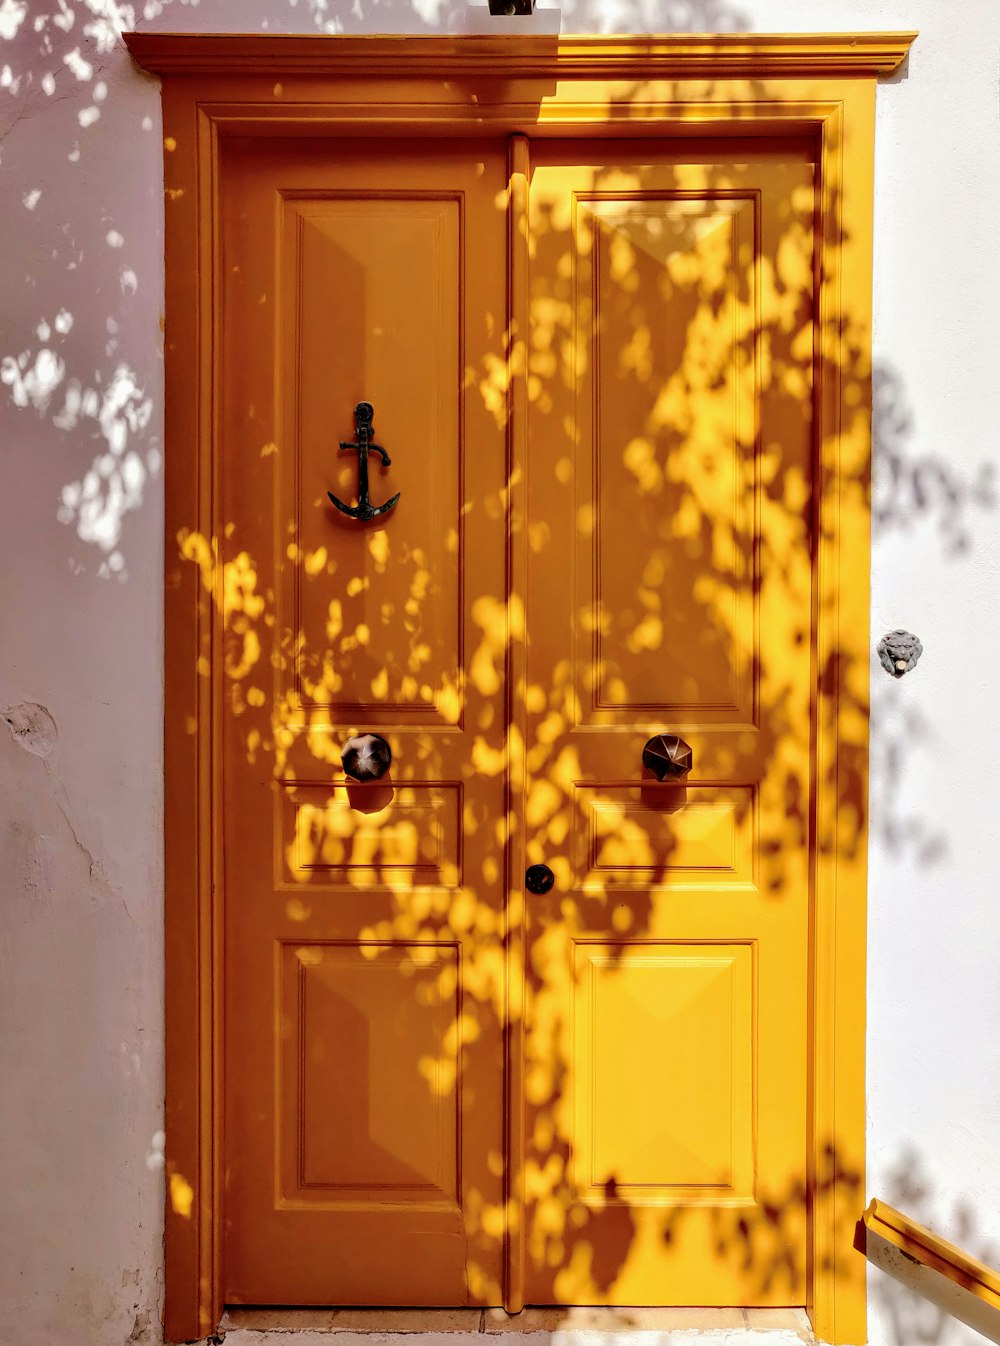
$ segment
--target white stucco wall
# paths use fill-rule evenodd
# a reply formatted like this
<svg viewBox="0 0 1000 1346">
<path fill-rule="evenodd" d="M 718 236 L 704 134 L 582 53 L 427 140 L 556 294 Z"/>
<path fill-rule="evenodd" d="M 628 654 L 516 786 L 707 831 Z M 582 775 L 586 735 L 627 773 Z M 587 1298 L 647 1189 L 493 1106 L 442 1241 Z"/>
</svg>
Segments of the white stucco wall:
<svg viewBox="0 0 1000 1346">
<path fill-rule="evenodd" d="M 13 732 L 0 732 L 0 882 L 2 889 L 0 1094 L 0 1341 L 6 1346 L 75 1346 L 157 1340 L 161 1290 L 162 1114 L 162 377 L 159 327 L 163 293 L 159 87 L 133 67 L 116 34 L 130 27 L 203 30 L 460 31 L 483 21 L 459 0 L 70 0 L 0 0 L 0 171 L 2 175 L 0 557 L 0 702 Z M 1000 456 L 999 266 L 996 239 L 1000 205 L 1000 4 L 983 0 L 563 0 L 561 31 L 920 29 L 907 72 L 879 89 L 875 239 L 876 491 L 872 637 L 900 624 L 920 634 L 926 652 L 918 670 L 897 684 L 874 671 L 868 1068 L 869 1192 L 892 1200 L 975 1253 L 1000 1261 L 1000 863 L 996 766 L 1000 759 L 998 514 L 987 484 Z M 872 1271 L 870 1340 L 882 1346 L 948 1346 L 978 1338 L 896 1283 Z M 559 16 L 538 14 L 537 23 L 552 32 Z"/>
</svg>

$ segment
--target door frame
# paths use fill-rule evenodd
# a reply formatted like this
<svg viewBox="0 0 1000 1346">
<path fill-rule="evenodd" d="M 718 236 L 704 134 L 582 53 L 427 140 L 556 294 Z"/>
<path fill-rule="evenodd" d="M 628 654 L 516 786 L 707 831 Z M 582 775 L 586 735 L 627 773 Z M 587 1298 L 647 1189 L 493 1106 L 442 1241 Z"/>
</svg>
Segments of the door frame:
<svg viewBox="0 0 1000 1346">
<path fill-rule="evenodd" d="M 216 432 L 219 418 L 219 160 L 225 136 L 495 135 L 509 137 L 508 330 L 509 615 L 517 612 L 524 576 L 522 498 L 527 402 L 523 347 L 527 310 L 527 187 L 531 138 L 773 135 L 809 137 L 818 166 L 814 412 L 815 538 L 813 619 L 815 696 L 809 1035 L 808 1311 L 817 1337 L 835 1344 L 866 1339 L 865 1263 L 851 1244 L 865 1201 L 865 1040 L 870 519 L 870 348 L 875 80 L 903 62 L 915 34 L 407 38 L 136 33 L 125 38 L 136 62 L 163 79 L 166 247 L 165 854 L 166 1084 L 165 1338 L 173 1343 L 209 1335 L 221 1317 L 221 951 L 223 947 L 219 776 L 224 575 L 218 561 Z M 508 1099 L 518 1096 L 522 987 L 515 956 L 509 981 Z M 514 1228 L 508 1234 L 507 1308 L 520 1308 L 521 1242 Z M 520 1118 L 508 1105 L 509 1196 L 519 1198 Z M 524 650 L 516 618 L 508 615 L 508 687 L 516 686 Z M 511 791 L 519 789 L 517 754 L 510 750 Z"/>
</svg>

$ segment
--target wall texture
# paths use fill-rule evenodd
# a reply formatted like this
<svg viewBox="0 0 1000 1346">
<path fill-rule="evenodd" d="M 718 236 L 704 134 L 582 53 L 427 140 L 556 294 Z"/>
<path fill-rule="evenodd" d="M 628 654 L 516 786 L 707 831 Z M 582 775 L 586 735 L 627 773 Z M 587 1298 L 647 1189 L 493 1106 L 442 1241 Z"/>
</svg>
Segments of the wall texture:
<svg viewBox="0 0 1000 1346">
<path fill-rule="evenodd" d="M 160 320 L 163 300 L 160 107 L 157 84 L 134 68 L 118 37 L 122 29 L 462 32 L 485 25 L 482 8 L 447 0 L 0 0 L 0 163 L 5 191 L 0 339 L 2 648 L 0 690 L 0 872 L 3 894 L 0 1192 L 0 1340 L 7 1346 L 156 1342 L 161 1291 L 162 1111 L 162 382 Z M 993 1 L 887 0 L 564 0 L 560 14 L 540 11 L 533 22 L 546 31 L 920 29 L 907 69 L 879 89 L 875 240 L 876 459 L 873 638 L 899 624 L 919 633 L 927 651 L 917 672 L 896 684 L 874 669 L 869 1022 L 869 1188 L 985 1258 L 1000 1259 L 1000 1003 L 996 761 L 1000 758 L 1000 701 L 992 686 L 1000 655 L 996 473 L 1000 392 L 995 315 L 1000 309 L 994 226 L 1000 211 L 1000 8 Z M 873 1270 L 870 1337 L 881 1346 L 951 1346 L 977 1337 L 912 1292 Z"/>
</svg>

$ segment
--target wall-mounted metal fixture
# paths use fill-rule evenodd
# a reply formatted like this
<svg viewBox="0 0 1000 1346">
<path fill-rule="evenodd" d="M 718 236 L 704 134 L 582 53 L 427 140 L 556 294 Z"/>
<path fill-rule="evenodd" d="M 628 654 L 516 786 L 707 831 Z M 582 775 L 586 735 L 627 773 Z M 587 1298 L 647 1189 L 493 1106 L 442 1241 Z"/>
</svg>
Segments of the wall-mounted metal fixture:
<svg viewBox="0 0 1000 1346">
<path fill-rule="evenodd" d="M 384 466 L 389 466 L 391 461 L 386 451 L 371 440 L 374 412 L 372 404 L 368 402 L 361 402 L 356 405 L 354 412 L 356 435 L 355 441 L 340 443 L 340 449 L 353 449 L 358 452 L 359 470 L 358 505 L 352 508 L 329 491 L 328 496 L 337 509 L 346 515 L 364 521 L 388 513 L 401 497 L 399 492 L 381 506 L 372 506 L 369 492 L 368 457 L 371 452 L 380 455 Z"/>
<path fill-rule="evenodd" d="M 534 12 L 535 0 L 489 0 L 489 11 L 491 15 L 512 17 L 513 16 L 529 16 Z"/>
<path fill-rule="evenodd" d="M 915 667 L 924 649 L 918 637 L 902 629 L 889 631 L 877 644 L 877 654 L 884 669 L 895 678 L 900 678 Z"/>
<path fill-rule="evenodd" d="M 659 734 L 648 740 L 643 749 L 642 758 L 643 766 L 649 770 L 660 780 L 678 780 L 691 770 L 693 763 L 693 755 L 691 747 L 679 736 L 672 734 Z"/>
<path fill-rule="evenodd" d="M 364 734 L 350 737 L 345 743 L 342 750 L 342 766 L 346 775 L 359 782 L 367 782 L 381 779 L 389 769 L 392 761 L 391 745 L 381 736 L 376 734 Z"/>
</svg>

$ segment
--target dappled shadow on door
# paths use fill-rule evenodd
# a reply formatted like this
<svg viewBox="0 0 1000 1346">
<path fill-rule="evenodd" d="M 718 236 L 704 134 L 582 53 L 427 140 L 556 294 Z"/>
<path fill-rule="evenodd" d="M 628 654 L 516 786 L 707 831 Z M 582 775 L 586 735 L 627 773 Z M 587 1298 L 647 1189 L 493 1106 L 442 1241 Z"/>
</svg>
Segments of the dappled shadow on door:
<svg viewBox="0 0 1000 1346">
<path fill-rule="evenodd" d="M 867 670 L 838 648 L 815 666 L 812 563 L 821 492 L 813 455 L 814 322 L 811 164 L 710 143 L 663 160 L 633 150 L 592 169 L 554 163 L 532 188 L 529 332 L 506 333 L 503 309 L 472 318 L 493 334 L 480 363 L 464 365 L 467 413 L 505 428 L 506 379 L 523 379 L 529 405 L 527 461 L 493 494 L 463 497 L 455 535 L 447 514 L 422 546 L 404 531 L 418 487 L 406 464 L 427 464 L 443 500 L 458 490 L 424 438 L 431 411 L 408 424 L 386 406 L 384 440 L 401 475 L 378 484 L 402 497 L 393 517 L 359 528 L 332 514 L 322 492 L 350 406 L 324 396 L 319 362 L 298 394 L 304 411 L 298 497 L 280 485 L 291 445 L 255 399 L 239 442 L 278 507 L 276 568 L 261 567 L 241 517 L 226 518 L 217 540 L 182 529 L 180 554 L 197 566 L 222 623 L 227 739 L 253 771 L 276 782 L 278 894 L 303 932 L 301 960 L 322 968 L 345 947 L 321 937 L 323 907 L 345 888 L 370 892 L 372 915 L 350 937 L 361 963 L 390 957 L 401 988 L 413 983 L 413 1022 L 454 1014 L 429 1040 L 399 1028 L 393 1066 L 436 1096 L 438 1124 L 465 1106 L 462 1080 L 482 1042 L 495 1041 L 494 1070 L 505 1070 L 503 1044 L 523 1031 L 524 1163 L 511 1174 L 502 1147 L 488 1157 L 502 1196 L 464 1188 L 464 1232 L 471 1248 L 487 1248 L 510 1229 L 523 1239 L 535 1302 L 622 1302 L 658 1268 L 710 1251 L 709 1271 L 726 1302 L 804 1303 L 809 1197 L 833 1185 L 860 1203 L 860 1180 L 831 1144 L 810 1176 L 805 1149 L 805 1055 L 811 855 L 833 845 L 855 859 L 864 840 Z M 452 611 L 467 556 L 505 516 L 526 559 L 527 590 L 467 592 L 461 632 L 426 614 Z M 815 831 L 810 774 L 815 682 L 842 695 L 836 841 Z M 393 741 L 392 796 L 382 810 L 355 810 L 338 767 L 344 737 L 377 728 Z M 770 1103 L 785 1069 L 795 1148 L 763 1178 L 753 1118 L 767 1054 Z M 644 738 L 669 729 L 695 742 L 695 767 L 683 789 L 658 785 L 640 766 Z M 842 369 L 847 440 L 863 443 L 868 393 L 864 323 L 852 338 L 849 312 Z M 469 1300 L 497 1304 L 504 1294 L 495 1257 L 468 1264 Z M 523 780 L 502 817 L 477 805 L 473 782 Z M 518 885 L 522 864 L 545 862 L 556 872 L 552 894 L 526 903 Z M 839 487 L 858 518 L 867 502 L 867 457 L 862 453 Z M 333 1049 L 330 1024 L 304 1039 L 293 1008 L 280 1025 L 305 1054 Z M 462 947 L 459 1001 L 454 960 L 414 977 L 420 949 Z M 339 1075 L 324 1086 L 330 1128 L 348 1108 L 352 1081 Z M 784 1066 L 754 1024 L 793 1020 Z M 468 761 L 443 758 L 441 726 L 471 733 Z M 792 955 L 780 978 L 766 959 L 776 929 Z M 350 310 L 378 336 L 369 285 Z M 512 895 L 499 906 L 480 899 L 507 876 Z M 756 173 L 772 165 L 763 200 Z M 336 493 L 350 496 L 350 463 Z"/>
</svg>

